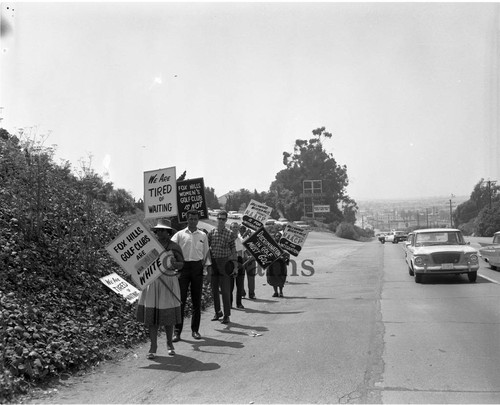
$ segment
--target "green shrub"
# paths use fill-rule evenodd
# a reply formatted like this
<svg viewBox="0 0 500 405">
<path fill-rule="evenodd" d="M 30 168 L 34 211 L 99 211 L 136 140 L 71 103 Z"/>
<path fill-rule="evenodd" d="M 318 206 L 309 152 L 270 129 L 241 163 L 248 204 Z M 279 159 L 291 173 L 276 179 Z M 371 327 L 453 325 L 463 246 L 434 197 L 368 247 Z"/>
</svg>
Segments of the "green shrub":
<svg viewBox="0 0 500 405">
<path fill-rule="evenodd" d="M 345 222 L 341 222 L 337 227 L 335 232 L 337 236 L 341 238 L 355 240 L 359 240 L 359 235 L 356 230 L 354 225 L 350 223 Z"/>
</svg>

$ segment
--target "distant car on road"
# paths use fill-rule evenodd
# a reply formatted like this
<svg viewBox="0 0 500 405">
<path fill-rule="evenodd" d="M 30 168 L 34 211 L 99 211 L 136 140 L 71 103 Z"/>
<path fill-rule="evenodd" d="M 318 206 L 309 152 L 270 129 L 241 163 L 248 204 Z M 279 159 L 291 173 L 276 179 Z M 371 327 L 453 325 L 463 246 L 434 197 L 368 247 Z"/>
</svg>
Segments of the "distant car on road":
<svg viewBox="0 0 500 405">
<path fill-rule="evenodd" d="M 465 242 L 462 232 L 458 229 L 440 228 L 435 229 L 425 229 L 415 230 L 412 235 L 409 242 L 405 247 L 405 259 L 411 276 L 415 276 L 415 282 L 420 284 L 424 275 L 453 274 L 467 274 L 468 278 L 470 282 L 476 282 L 477 274 L 479 267 L 478 251 Z"/>
<path fill-rule="evenodd" d="M 385 243 L 385 239 L 386 235 L 385 233 L 379 233 L 381 234 L 377 234 L 377 237 L 379 241 L 383 244 Z"/>
<path fill-rule="evenodd" d="M 481 244 L 483 245 L 479 250 L 479 254 L 485 262 L 489 263 L 490 267 L 494 270 L 500 267 L 500 231 L 494 234 L 493 239 L 491 244 Z"/>
<path fill-rule="evenodd" d="M 404 241 L 407 239 L 407 235 L 406 232 L 402 231 L 393 231 L 385 235 L 385 242 L 400 243 L 398 242 Z"/>
<path fill-rule="evenodd" d="M 394 231 L 393 235 L 393 239 L 392 242 L 394 243 L 398 243 L 406 240 L 407 238 L 407 233 L 403 231 Z"/>
</svg>

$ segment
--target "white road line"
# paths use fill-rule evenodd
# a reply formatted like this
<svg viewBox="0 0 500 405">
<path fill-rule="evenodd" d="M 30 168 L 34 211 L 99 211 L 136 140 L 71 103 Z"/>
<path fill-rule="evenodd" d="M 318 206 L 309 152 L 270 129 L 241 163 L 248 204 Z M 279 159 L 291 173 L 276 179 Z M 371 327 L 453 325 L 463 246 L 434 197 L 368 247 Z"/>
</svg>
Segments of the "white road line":
<svg viewBox="0 0 500 405">
<path fill-rule="evenodd" d="M 500 284 L 500 282 L 497 281 L 488 277 L 478 273 L 478 276 L 483 278 L 493 283 Z"/>
</svg>

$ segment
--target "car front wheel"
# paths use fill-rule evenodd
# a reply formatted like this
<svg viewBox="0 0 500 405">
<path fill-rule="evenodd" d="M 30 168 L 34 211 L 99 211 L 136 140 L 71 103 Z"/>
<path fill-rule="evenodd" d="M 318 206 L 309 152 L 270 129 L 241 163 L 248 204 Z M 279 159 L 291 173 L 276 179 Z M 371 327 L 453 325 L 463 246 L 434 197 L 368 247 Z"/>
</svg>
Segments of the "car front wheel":
<svg viewBox="0 0 500 405">
<path fill-rule="evenodd" d="M 415 273 L 415 282 L 417 283 L 421 283 L 422 281 L 422 274 L 420 273 Z"/>
<path fill-rule="evenodd" d="M 468 274 L 468 276 L 469 282 L 473 283 L 476 282 L 477 276 L 477 271 L 473 272 L 466 273 Z"/>
</svg>

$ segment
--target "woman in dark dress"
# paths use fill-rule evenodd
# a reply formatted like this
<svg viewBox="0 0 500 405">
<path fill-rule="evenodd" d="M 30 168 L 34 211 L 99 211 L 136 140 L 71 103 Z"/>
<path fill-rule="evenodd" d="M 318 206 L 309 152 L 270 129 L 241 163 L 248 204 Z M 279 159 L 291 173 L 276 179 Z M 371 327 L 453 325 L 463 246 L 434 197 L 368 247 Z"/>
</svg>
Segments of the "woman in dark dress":
<svg viewBox="0 0 500 405">
<path fill-rule="evenodd" d="M 266 273 L 267 283 L 273 287 L 274 291 L 273 297 L 283 297 L 283 288 L 286 281 L 287 275 L 287 266 L 289 262 L 290 255 L 286 253 L 275 261 L 266 269 Z M 276 241 L 281 237 L 281 233 L 278 232 L 275 236 Z"/>
</svg>

